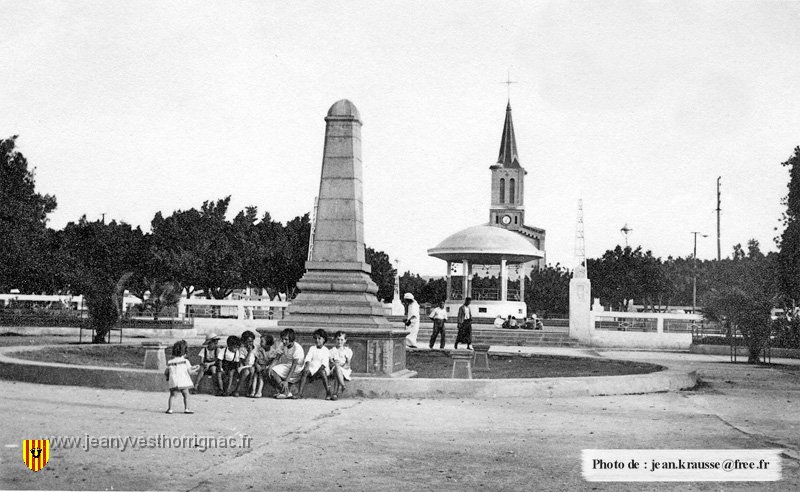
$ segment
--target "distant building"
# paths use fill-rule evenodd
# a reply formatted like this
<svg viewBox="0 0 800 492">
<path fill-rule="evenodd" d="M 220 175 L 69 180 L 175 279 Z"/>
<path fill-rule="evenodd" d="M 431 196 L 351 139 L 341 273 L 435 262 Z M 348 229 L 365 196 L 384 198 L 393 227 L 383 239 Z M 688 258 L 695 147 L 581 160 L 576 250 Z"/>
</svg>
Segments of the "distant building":
<svg viewBox="0 0 800 492">
<path fill-rule="evenodd" d="M 519 288 L 514 290 L 508 289 L 509 267 L 514 263 L 518 278 L 525 278 L 530 267 L 539 267 L 545 264 L 545 230 L 525 225 L 524 186 L 526 171 L 519 162 L 509 101 L 507 108 L 499 155 L 497 163 L 491 166 L 491 200 L 488 224 L 470 227 L 450 236 L 433 248 L 428 250 L 428 255 L 445 260 L 447 264 L 447 298 L 445 305 L 448 312 L 453 313 L 466 296 L 473 299 L 473 310 L 476 317 L 493 318 L 498 315 L 505 317 L 511 315 L 520 318 L 527 316 L 527 308 L 524 301 L 524 282 L 519 282 Z M 480 264 L 485 272 L 494 271 L 499 265 L 500 289 L 472 289 L 472 276 L 479 272 L 473 268 Z M 452 275 L 461 264 L 461 285 L 453 285 Z"/>
<path fill-rule="evenodd" d="M 491 200 L 489 221 L 490 225 L 502 227 L 522 235 L 532 243 L 534 247 L 545 254 L 542 258 L 534 263 L 537 267 L 544 267 L 546 260 L 545 245 L 546 230 L 526 225 L 525 220 L 524 193 L 525 178 L 527 171 L 521 166 L 518 155 L 511 112 L 510 101 L 506 109 L 506 114 L 497 164 L 491 165 Z"/>
</svg>

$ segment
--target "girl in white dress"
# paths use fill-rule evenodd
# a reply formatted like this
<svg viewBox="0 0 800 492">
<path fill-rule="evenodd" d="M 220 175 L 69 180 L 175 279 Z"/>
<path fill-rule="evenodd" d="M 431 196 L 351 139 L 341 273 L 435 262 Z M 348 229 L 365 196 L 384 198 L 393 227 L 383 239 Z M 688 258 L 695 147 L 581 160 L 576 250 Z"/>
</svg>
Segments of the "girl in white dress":
<svg viewBox="0 0 800 492">
<path fill-rule="evenodd" d="M 188 345 L 186 341 L 182 340 L 175 343 L 172 350 L 173 358 L 167 362 L 167 367 L 165 371 L 165 377 L 170 383 L 170 397 L 169 395 L 167 414 L 172 414 L 172 399 L 180 393 L 182 394 L 185 408 L 184 413 L 190 414 L 194 412 L 189 409 L 188 401 L 189 399 L 189 390 L 195 386 L 191 376 L 199 371 L 199 366 L 192 366 L 185 356 L 188 350 Z"/>
<path fill-rule="evenodd" d="M 330 350 L 332 372 L 336 388 L 331 397 L 332 400 L 337 400 L 340 394 L 346 390 L 345 381 L 350 381 L 352 371 L 350 365 L 353 354 L 352 350 L 346 346 L 346 334 L 342 331 L 338 331 L 335 336 L 336 346 Z"/>
</svg>

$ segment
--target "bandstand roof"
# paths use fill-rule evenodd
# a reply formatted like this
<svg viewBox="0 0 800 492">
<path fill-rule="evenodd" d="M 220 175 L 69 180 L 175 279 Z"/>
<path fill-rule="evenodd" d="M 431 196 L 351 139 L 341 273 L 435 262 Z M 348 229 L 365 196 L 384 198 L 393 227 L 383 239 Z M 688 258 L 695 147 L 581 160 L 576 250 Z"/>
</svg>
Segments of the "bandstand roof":
<svg viewBox="0 0 800 492">
<path fill-rule="evenodd" d="M 521 263 L 544 257 L 544 253 L 536 248 L 522 235 L 502 228 L 489 225 L 479 225 L 462 230 L 446 238 L 435 247 L 428 250 L 428 255 L 447 261 L 458 262 L 466 260 L 474 264 L 499 264 L 502 259 L 515 263 Z"/>
</svg>

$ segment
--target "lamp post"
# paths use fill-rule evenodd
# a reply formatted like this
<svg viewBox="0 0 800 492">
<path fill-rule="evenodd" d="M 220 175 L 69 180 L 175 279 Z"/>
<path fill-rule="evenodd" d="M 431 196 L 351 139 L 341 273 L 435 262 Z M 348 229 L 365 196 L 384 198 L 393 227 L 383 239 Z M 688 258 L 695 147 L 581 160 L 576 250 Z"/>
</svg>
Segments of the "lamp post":
<svg viewBox="0 0 800 492">
<path fill-rule="evenodd" d="M 699 234 L 703 237 L 707 237 L 709 235 L 694 231 L 690 233 L 693 234 L 694 239 L 693 256 L 693 286 L 692 309 L 692 313 L 696 312 L 696 261 L 697 239 L 697 235 Z"/>
</svg>

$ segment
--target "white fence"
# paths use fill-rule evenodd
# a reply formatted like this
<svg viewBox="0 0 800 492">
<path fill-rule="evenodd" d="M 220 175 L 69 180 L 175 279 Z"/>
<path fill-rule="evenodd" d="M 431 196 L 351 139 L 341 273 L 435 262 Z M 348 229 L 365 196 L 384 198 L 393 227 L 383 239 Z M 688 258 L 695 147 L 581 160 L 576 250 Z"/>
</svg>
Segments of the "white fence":
<svg viewBox="0 0 800 492">
<path fill-rule="evenodd" d="M 82 296 L 62 295 L 44 295 L 22 294 L 0 294 L 0 300 L 2 303 L 3 307 L 7 307 L 12 302 L 21 304 L 27 307 L 33 307 L 52 308 L 52 304 L 60 304 L 61 309 L 74 309 L 76 310 L 83 309 L 84 305 Z"/>
<path fill-rule="evenodd" d="M 210 318 L 233 318 L 241 320 L 276 319 L 281 319 L 285 317 L 289 302 L 285 301 L 253 300 L 248 299 L 230 300 L 224 300 L 197 298 L 187 299 L 181 298 L 178 304 L 178 317 L 182 319 L 199 317 Z M 10 303 L 20 304 L 26 307 L 38 307 L 52 309 L 54 304 L 62 309 L 83 310 L 87 309 L 82 295 L 58 295 L 0 294 L 0 301 L 3 307 L 8 307 Z M 142 300 L 134 296 L 126 295 L 123 299 L 122 304 L 123 312 L 131 312 L 131 307 L 142 304 Z"/>
<path fill-rule="evenodd" d="M 595 346 L 687 350 L 692 342 L 692 332 L 702 326 L 702 316 L 697 314 L 620 312 L 592 310 L 590 316 L 591 343 Z"/>
<path fill-rule="evenodd" d="M 179 318 L 234 318 L 239 320 L 282 319 L 286 316 L 287 309 L 290 303 L 286 301 L 246 300 L 189 299 L 182 298 L 178 304 Z"/>
</svg>

